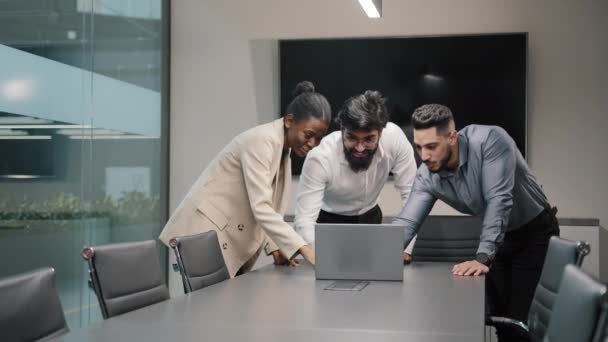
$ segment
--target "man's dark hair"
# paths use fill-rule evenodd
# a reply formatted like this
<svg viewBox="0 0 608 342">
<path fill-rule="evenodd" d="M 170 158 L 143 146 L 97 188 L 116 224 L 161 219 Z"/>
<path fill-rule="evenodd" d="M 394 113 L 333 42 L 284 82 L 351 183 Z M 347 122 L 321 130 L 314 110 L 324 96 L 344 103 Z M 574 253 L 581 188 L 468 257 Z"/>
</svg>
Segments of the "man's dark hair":
<svg viewBox="0 0 608 342">
<path fill-rule="evenodd" d="M 414 129 L 426 129 L 436 127 L 438 132 L 447 133 L 450 127 L 450 123 L 454 121 L 453 115 L 450 109 L 446 106 L 438 104 L 426 104 L 416 109 L 412 115 L 412 122 Z"/>
<path fill-rule="evenodd" d="M 350 130 L 371 130 L 375 129 L 382 130 L 386 125 L 389 119 L 389 115 L 385 104 L 386 100 L 379 91 L 368 90 L 363 94 L 354 96 L 346 100 L 337 117 L 337 122 L 341 127 Z"/>
</svg>

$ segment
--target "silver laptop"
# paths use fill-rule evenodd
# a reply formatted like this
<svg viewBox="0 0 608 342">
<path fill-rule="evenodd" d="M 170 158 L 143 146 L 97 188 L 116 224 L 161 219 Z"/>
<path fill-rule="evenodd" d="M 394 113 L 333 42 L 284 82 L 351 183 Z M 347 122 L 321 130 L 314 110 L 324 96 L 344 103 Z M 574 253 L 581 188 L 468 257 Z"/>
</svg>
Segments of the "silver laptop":
<svg viewBox="0 0 608 342">
<path fill-rule="evenodd" d="M 316 279 L 345 280 L 384 280 L 403 281 L 403 226 L 388 224 L 315 224 L 315 257 L 316 261 L 315 270 Z"/>
</svg>

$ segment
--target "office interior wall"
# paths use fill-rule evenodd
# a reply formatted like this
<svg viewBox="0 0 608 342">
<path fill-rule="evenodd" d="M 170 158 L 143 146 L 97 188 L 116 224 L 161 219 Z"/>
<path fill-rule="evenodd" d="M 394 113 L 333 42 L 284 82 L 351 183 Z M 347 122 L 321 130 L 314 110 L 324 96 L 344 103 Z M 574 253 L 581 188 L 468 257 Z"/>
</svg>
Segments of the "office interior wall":
<svg viewBox="0 0 608 342">
<path fill-rule="evenodd" d="M 508 1 L 466 0 L 462 1 L 428 0 L 405 1 L 387 0 L 383 1 L 383 18 L 376 20 L 368 19 L 355 0 L 320 1 L 315 0 L 303 2 L 276 0 L 245 1 L 229 0 L 186 0 L 172 3 L 172 119 L 170 208 L 174 209 L 203 168 L 234 135 L 251 126 L 278 117 L 278 104 L 276 98 L 278 77 L 268 63 L 273 63 L 271 51 L 272 41 L 277 39 L 433 35 L 505 32 L 529 32 L 528 143 L 529 163 L 542 184 L 552 203 L 560 208 L 560 216 L 599 217 L 602 223 L 608 222 L 608 182 L 604 181 L 608 163 L 605 134 L 608 124 L 608 43 L 607 1 Z M 388 215 L 398 212 L 397 195 L 388 184 L 379 200 Z"/>
</svg>

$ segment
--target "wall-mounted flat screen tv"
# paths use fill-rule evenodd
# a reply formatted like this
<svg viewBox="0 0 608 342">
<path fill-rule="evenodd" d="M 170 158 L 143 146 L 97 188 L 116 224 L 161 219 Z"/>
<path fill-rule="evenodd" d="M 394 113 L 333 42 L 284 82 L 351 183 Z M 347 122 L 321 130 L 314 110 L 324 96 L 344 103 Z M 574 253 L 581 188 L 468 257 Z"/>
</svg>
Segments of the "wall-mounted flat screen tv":
<svg viewBox="0 0 608 342">
<path fill-rule="evenodd" d="M 374 38 L 283 40 L 279 42 L 280 66 L 280 102 L 282 115 L 292 98 L 291 94 L 298 81 L 309 80 L 314 83 L 317 91 L 325 95 L 330 103 L 335 116 L 345 100 L 368 89 L 379 90 L 387 99 L 387 106 L 391 116 L 391 121 L 402 127 L 411 141 L 413 135 L 410 121 L 411 115 L 416 108 L 426 103 L 441 103 L 451 108 L 456 120 L 457 130 L 471 124 L 497 125 L 503 127 L 513 138 L 525 158 L 526 152 L 526 117 L 527 33 L 395 38 Z M 292 154 L 293 174 L 299 174 L 303 160 Z M 333 123 L 329 130 L 339 129 Z"/>
</svg>

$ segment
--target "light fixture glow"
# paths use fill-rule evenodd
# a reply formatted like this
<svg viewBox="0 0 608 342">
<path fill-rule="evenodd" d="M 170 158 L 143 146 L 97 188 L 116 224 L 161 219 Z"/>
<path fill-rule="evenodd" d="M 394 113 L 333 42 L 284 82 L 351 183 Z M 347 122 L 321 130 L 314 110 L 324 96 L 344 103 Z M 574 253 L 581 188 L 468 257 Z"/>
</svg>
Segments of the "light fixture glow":
<svg viewBox="0 0 608 342">
<path fill-rule="evenodd" d="M 0 175 L 0 178 L 19 179 L 31 179 L 42 178 L 45 176 L 33 175 L 24 175 L 14 174 L 11 174 L 7 175 Z"/>
<path fill-rule="evenodd" d="M 423 76 L 425 80 L 430 81 L 436 82 L 441 81 L 443 81 L 443 77 L 433 74 L 428 73 Z"/>
<path fill-rule="evenodd" d="M 366 14 L 369 18 L 380 18 L 381 16 L 381 0 L 358 0 L 360 5 L 362 6 Z"/>
<path fill-rule="evenodd" d="M 1 88 L 1 93 L 7 100 L 12 101 L 20 101 L 25 100 L 29 98 L 33 95 L 35 86 L 33 80 L 23 79 L 6 80 Z"/>
</svg>

